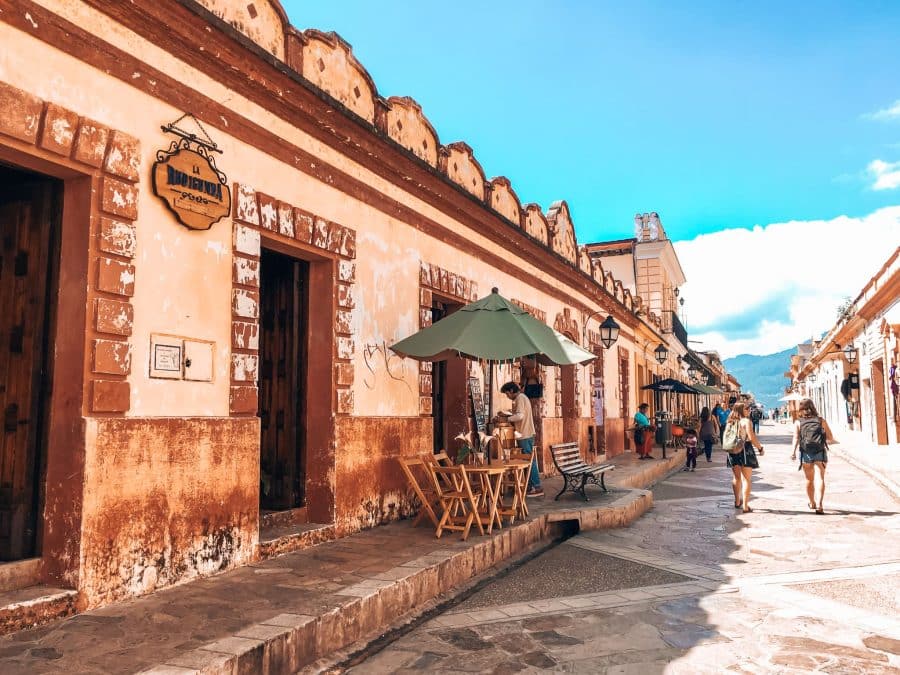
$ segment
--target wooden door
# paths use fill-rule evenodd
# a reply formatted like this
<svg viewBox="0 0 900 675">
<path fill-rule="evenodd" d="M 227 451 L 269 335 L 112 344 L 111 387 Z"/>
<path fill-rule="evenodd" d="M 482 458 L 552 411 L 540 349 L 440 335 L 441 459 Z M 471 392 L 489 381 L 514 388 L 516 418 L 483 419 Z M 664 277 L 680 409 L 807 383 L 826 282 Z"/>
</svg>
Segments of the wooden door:
<svg viewBox="0 0 900 675">
<path fill-rule="evenodd" d="M 560 366 L 561 400 L 561 405 L 563 421 L 563 442 L 580 442 L 580 418 L 576 387 L 576 365 Z"/>
<path fill-rule="evenodd" d="M 302 425 L 305 396 L 305 375 L 306 313 L 308 278 L 307 263 L 263 249 L 261 261 L 260 302 L 259 406 L 261 422 L 261 468 L 260 505 L 265 510 L 286 510 L 305 506 L 305 432 Z"/>
<path fill-rule="evenodd" d="M 55 282 L 56 253 L 55 236 L 58 229 L 59 201 L 59 184 L 54 181 L 0 167 L 0 319 L 0 412 L 2 419 L 0 430 L 0 560 L 7 561 L 30 557 L 35 554 L 46 425 L 48 411 L 51 367 L 47 342 L 52 314 L 51 290 Z"/>
<path fill-rule="evenodd" d="M 448 450 L 452 457 L 455 451 L 459 449 L 460 443 L 454 439 L 459 433 L 469 432 L 469 411 L 466 378 L 468 367 L 468 361 L 461 357 L 450 357 L 444 361 L 432 363 L 432 406 L 433 428 L 433 451 Z M 432 324 L 458 310 L 463 305 L 441 298 L 434 298 L 432 308 Z"/>
<path fill-rule="evenodd" d="M 873 360 L 871 365 L 872 369 L 873 402 L 875 421 L 875 430 L 876 432 L 875 439 L 878 445 L 888 445 L 887 426 L 887 406 L 885 396 L 885 376 L 883 359 Z"/>
<path fill-rule="evenodd" d="M 630 388 L 629 356 L 626 349 L 619 347 L 619 380 L 618 384 L 620 405 L 620 418 L 624 421 L 624 425 L 626 429 L 632 426 L 631 421 L 631 415 L 629 410 Z M 626 450 L 630 449 L 631 440 L 626 432 L 624 439 L 624 447 Z"/>
</svg>

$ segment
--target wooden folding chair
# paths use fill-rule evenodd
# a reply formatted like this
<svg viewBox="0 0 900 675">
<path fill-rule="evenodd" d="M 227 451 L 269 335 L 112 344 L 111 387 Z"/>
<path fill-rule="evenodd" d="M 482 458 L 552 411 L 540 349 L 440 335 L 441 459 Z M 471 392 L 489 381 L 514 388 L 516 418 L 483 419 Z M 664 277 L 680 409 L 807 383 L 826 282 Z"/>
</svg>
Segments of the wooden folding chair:
<svg viewBox="0 0 900 675">
<path fill-rule="evenodd" d="M 473 522 L 477 525 L 479 532 L 484 535 L 484 530 L 479 518 L 477 518 L 478 505 L 472 490 L 464 465 L 446 467 L 430 464 L 429 468 L 433 477 L 434 486 L 437 492 L 442 512 L 441 518 L 436 527 L 436 536 L 440 538 L 444 530 L 462 531 L 462 541 L 466 540 Z M 443 487 L 447 485 L 453 487 Z"/>
<path fill-rule="evenodd" d="M 439 520 L 435 510 L 440 504 L 439 495 L 434 486 L 434 480 L 429 469 L 430 463 L 425 460 L 417 458 L 397 458 L 421 505 L 413 524 L 415 528 L 426 516 L 436 528 L 439 524 Z M 421 476 L 421 480 L 417 477 L 417 473 Z"/>
</svg>

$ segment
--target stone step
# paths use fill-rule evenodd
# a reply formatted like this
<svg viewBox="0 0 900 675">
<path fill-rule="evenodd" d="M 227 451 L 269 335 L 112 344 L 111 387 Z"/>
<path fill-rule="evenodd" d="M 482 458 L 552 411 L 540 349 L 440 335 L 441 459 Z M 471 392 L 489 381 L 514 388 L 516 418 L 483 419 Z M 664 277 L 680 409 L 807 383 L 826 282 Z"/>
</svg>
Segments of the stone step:
<svg viewBox="0 0 900 675">
<path fill-rule="evenodd" d="M 30 558 L 17 561 L 0 563 L 0 593 L 25 588 L 39 584 L 41 560 L 40 558 Z"/>
<path fill-rule="evenodd" d="M 276 525 L 260 528 L 259 537 L 258 556 L 259 560 L 266 560 L 283 554 L 302 550 L 336 538 L 335 527 L 331 524 L 320 524 L 304 523 L 306 524 Z"/>
<path fill-rule="evenodd" d="M 40 625 L 75 614 L 75 601 L 78 593 L 73 590 L 37 585 L 26 588 L 8 591 L 0 593 L 0 635 Z"/>
</svg>

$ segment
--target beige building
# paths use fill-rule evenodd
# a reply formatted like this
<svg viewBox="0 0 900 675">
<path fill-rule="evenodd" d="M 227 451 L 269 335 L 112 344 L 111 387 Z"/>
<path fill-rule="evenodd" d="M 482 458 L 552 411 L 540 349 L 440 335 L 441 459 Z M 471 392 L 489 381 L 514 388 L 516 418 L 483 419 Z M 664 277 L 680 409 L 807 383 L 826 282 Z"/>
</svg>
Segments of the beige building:
<svg viewBox="0 0 900 675">
<path fill-rule="evenodd" d="M 654 374 L 673 374 L 680 349 L 671 338 L 672 291 L 684 279 L 677 262 L 660 252 L 662 275 L 649 307 L 636 294 L 654 275 L 651 260 L 631 287 L 580 246 L 566 201 L 546 210 L 520 198 L 505 177 L 487 178 L 468 144 L 443 141 L 412 98 L 384 96 L 338 35 L 294 29 L 276 0 L 161 0 L 137 4 L 99 0 L 23 0 L 0 14 L 0 218 L 2 257 L 0 332 L 4 426 L 0 504 L 0 578 L 5 589 L 38 584 L 68 592 L 80 609 L 127 598 L 402 517 L 414 506 L 396 459 L 452 447 L 471 415 L 466 378 L 483 381 L 482 368 L 459 359 L 426 365 L 396 356 L 388 346 L 496 287 L 505 295 L 599 356 L 591 366 L 543 369 L 544 397 L 538 401 L 541 466 L 550 471 L 548 444 L 578 439 L 586 454 L 623 452 L 640 387 Z M 597 326 L 609 314 L 622 327 L 617 344 L 603 348 Z M 516 364 L 502 366 L 495 383 L 520 377 Z M 671 349 L 662 367 L 652 350 L 664 340 Z"/>
<path fill-rule="evenodd" d="M 899 246 L 842 313 L 838 320 L 821 339 L 798 346 L 798 353 L 792 360 L 790 376 L 804 394 L 810 397 L 838 435 L 840 430 L 860 431 L 868 442 L 878 445 L 900 444 L 900 374 L 897 370 L 900 359 L 900 248 Z"/>
<path fill-rule="evenodd" d="M 652 325 L 659 326 L 659 333 L 637 341 L 637 380 L 639 388 L 659 379 L 673 377 L 684 381 L 688 379 L 688 345 L 687 332 L 679 317 L 679 288 L 686 280 L 672 242 L 668 238 L 657 212 L 636 214 L 634 221 L 635 238 L 586 244 L 585 248 L 591 258 L 612 274 L 633 294 L 642 299 L 642 308 Z M 664 401 L 661 396 L 643 392 L 641 398 L 651 404 L 651 414 L 662 408 L 671 408 L 675 401 Z M 685 411 L 695 412 L 695 399 L 685 396 L 683 401 L 679 401 Z"/>
</svg>

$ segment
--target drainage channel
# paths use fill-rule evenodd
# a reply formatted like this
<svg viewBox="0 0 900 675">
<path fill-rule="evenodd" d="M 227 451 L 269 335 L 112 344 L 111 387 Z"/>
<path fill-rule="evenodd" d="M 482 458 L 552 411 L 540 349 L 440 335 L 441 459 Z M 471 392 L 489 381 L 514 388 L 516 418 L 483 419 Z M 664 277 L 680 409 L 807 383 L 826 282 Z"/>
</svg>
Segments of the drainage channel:
<svg viewBox="0 0 900 675">
<path fill-rule="evenodd" d="M 486 572 L 467 585 L 461 588 L 451 597 L 441 600 L 435 600 L 425 604 L 425 608 L 401 624 L 393 626 L 386 632 L 361 646 L 357 645 L 344 650 L 329 658 L 329 664 L 325 665 L 320 661 L 305 668 L 299 672 L 323 672 L 332 675 L 337 675 L 359 665 L 386 648 L 398 640 L 434 618 L 450 611 L 484 589 L 538 558 L 579 533 L 578 520 L 565 520 L 552 523 L 555 531 L 550 539 L 535 545 L 531 550 L 491 571 Z"/>
</svg>

